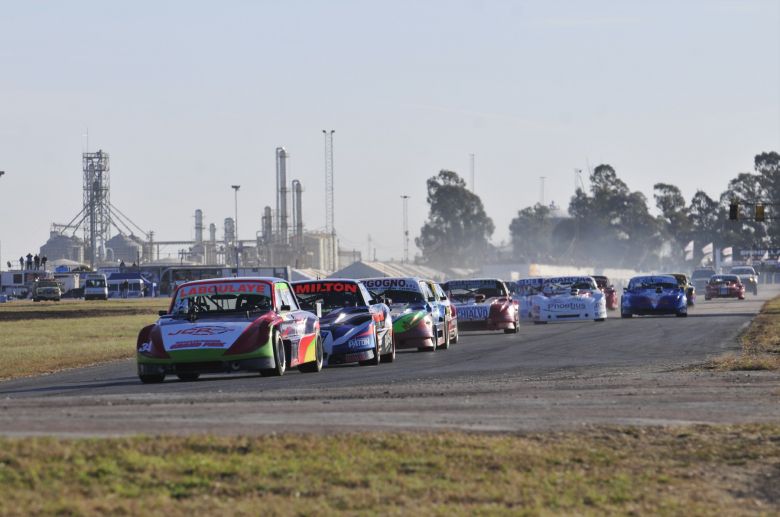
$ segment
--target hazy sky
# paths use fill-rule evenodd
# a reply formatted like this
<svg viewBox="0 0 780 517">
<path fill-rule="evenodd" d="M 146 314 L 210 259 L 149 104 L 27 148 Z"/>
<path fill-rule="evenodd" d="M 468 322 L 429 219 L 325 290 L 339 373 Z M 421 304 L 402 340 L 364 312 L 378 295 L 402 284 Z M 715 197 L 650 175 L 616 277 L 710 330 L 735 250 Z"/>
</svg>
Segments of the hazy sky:
<svg viewBox="0 0 780 517">
<path fill-rule="evenodd" d="M 574 189 L 574 169 L 610 162 L 630 188 L 651 197 L 654 182 L 676 183 L 689 200 L 697 188 L 717 197 L 736 173 L 751 170 L 755 153 L 780 149 L 780 2 L 776 0 L 602 1 L 391 1 L 51 2 L 0 1 L 0 168 L 2 264 L 45 244 L 51 222 L 66 223 L 81 210 L 81 156 L 88 127 L 90 151 L 101 148 L 111 154 L 112 203 L 160 240 L 192 239 L 194 209 L 204 209 L 206 222 L 216 222 L 222 238 L 222 220 L 233 215 L 233 184 L 239 184 L 239 227 L 242 238 L 252 238 L 259 229 L 262 207 L 274 204 L 274 147 L 284 145 L 290 153 L 290 175 L 304 183 L 304 219 L 307 229 L 324 228 L 323 128 L 335 129 L 336 225 L 344 247 L 365 250 L 369 233 L 374 238 L 379 259 L 402 256 L 402 194 L 411 195 L 409 219 L 415 236 L 427 216 L 425 180 L 443 168 L 456 170 L 469 180 L 469 153 L 476 154 L 476 188 L 496 226 L 493 242 L 508 240 L 508 225 L 518 210 L 540 200 L 540 176 L 546 176 L 546 198 L 566 207 Z"/>
</svg>

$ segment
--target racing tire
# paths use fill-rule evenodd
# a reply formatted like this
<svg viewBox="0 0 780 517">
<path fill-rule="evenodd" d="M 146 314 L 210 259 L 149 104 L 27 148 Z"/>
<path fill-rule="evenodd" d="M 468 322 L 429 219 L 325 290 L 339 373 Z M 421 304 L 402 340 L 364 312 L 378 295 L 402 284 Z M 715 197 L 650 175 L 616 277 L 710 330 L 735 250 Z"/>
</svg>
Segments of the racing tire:
<svg viewBox="0 0 780 517">
<path fill-rule="evenodd" d="M 421 352 L 435 352 L 437 349 L 438 348 L 436 344 L 432 345 L 434 346 L 428 347 L 418 347 L 418 351 Z"/>
<path fill-rule="evenodd" d="M 33 302 L 38 302 L 41 301 L 37 298 L 33 298 Z"/>
<path fill-rule="evenodd" d="M 537 325 L 545 324 L 549 323 L 546 321 L 534 321 L 533 323 Z"/>
<path fill-rule="evenodd" d="M 287 358 L 284 344 L 278 332 L 274 332 L 273 339 L 273 352 L 275 367 L 261 370 L 261 375 L 266 376 L 283 376 L 287 368 Z"/>
<path fill-rule="evenodd" d="M 321 336 L 318 332 L 316 337 L 315 348 L 315 361 L 299 365 L 298 368 L 299 372 L 304 373 L 317 373 L 321 371 L 323 366 L 324 359 L 323 358 L 323 352 Z"/>
<path fill-rule="evenodd" d="M 678 312 L 680 313 L 676 313 L 676 317 L 683 317 L 683 318 L 688 316 L 687 312 Z"/>
<path fill-rule="evenodd" d="M 631 313 L 625 313 L 621 312 L 621 318 L 632 318 L 633 316 L 633 314 Z"/>
<path fill-rule="evenodd" d="M 451 343 L 448 323 L 445 320 L 445 322 L 443 330 L 444 339 L 444 343 L 437 348 L 444 350 L 450 349 L 449 348 Z"/>
<path fill-rule="evenodd" d="M 603 322 L 607 319 L 605 318 L 598 318 L 593 320 L 596 322 Z"/>
<path fill-rule="evenodd" d="M 139 374 L 139 378 L 141 382 L 145 384 L 162 383 L 165 378 L 165 374 Z"/>
<path fill-rule="evenodd" d="M 459 331 L 456 322 L 455 331 L 453 336 L 451 339 L 451 344 L 457 344 L 459 340 Z"/>
<path fill-rule="evenodd" d="M 381 361 L 384 362 L 391 363 L 395 361 L 396 357 L 396 349 L 394 336 L 393 336 L 391 330 L 385 334 L 385 340 L 387 340 L 389 335 L 391 348 L 391 352 L 386 353 L 381 356 Z"/>
<path fill-rule="evenodd" d="M 198 380 L 200 376 L 200 373 L 181 373 L 177 374 L 177 376 L 181 381 L 190 382 Z"/>
<path fill-rule="evenodd" d="M 358 362 L 362 366 L 377 366 L 381 363 L 381 359 L 382 359 L 380 354 L 381 350 L 380 343 L 375 332 L 375 342 L 374 357 L 371 359 Z"/>
</svg>

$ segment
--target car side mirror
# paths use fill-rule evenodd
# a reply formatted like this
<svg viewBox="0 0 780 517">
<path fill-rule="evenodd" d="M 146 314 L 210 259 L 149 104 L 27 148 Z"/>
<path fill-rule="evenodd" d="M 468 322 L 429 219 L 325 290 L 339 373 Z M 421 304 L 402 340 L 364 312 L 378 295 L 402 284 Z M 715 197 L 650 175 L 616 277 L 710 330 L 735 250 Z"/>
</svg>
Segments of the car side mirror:
<svg viewBox="0 0 780 517">
<path fill-rule="evenodd" d="M 158 312 L 158 316 L 163 317 L 161 316 L 165 316 L 169 313 L 165 310 L 159 310 Z"/>
<path fill-rule="evenodd" d="M 383 304 L 384 302 L 386 305 L 390 305 L 393 304 L 393 300 L 390 298 L 384 298 Z"/>
<path fill-rule="evenodd" d="M 436 300 L 436 298 L 432 296 L 430 297 L 428 297 L 428 302 L 435 302 Z"/>
<path fill-rule="evenodd" d="M 291 309 L 292 308 L 288 305 L 281 305 L 280 307 L 280 311 L 284 312 L 285 311 L 290 311 Z"/>
</svg>

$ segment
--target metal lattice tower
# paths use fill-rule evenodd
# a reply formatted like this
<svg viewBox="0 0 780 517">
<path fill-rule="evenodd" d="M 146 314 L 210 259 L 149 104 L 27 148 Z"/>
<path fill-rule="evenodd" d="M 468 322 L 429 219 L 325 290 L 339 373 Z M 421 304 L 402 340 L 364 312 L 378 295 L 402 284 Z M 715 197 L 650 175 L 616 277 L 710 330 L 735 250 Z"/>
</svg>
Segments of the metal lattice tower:
<svg viewBox="0 0 780 517">
<path fill-rule="evenodd" d="M 105 243 L 110 239 L 111 216 L 110 193 L 110 165 L 108 153 L 99 150 L 93 153 L 86 152 L 82 154 L 83 184 L 83 198 L 84 228 L 85 242 L 89 243 L 90 266 L 94 268 L 95 264 L 105 258 Z"/>
<path fill-rule="evenodd" d="M 409 260 L 409 240 L 408 217 L 408 199 L 411 197 L 408 195 L 402 195 L 401 197 L 403 200 L 403 222 L 404 244 L 404 249 L 403 262 L 408 264 Z"/>
</svg>

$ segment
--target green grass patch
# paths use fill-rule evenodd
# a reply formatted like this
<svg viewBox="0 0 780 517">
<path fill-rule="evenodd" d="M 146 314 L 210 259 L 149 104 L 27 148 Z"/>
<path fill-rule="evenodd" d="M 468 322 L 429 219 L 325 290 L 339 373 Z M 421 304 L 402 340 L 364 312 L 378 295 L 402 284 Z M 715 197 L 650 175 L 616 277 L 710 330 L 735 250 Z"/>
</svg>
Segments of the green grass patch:
<svg viewBox="0 0 780 517">
<path fill-rule="evenodd" d="M 385 433 L 338 435 L 270 435 L 255 437 L 170 437 L 74 440 L 46 438 L 0 439 L 0 515 L 56 514 L 61 515 L 122 514 L 180 515 L 195 514 L 302 515 L 354 514 L 439 515 L 651 514 L 672 515 L 738 515 L 777 511 L 780 492 L 780 425 L 747 425 L 706 427 L 601 429 L 517 436 L 456 433 Z"/>
<path fill-rule="evenodd" d="M 757 316 L 740 337 L 741 350 L 737 353 L 724 354 L 708 363 L 708 368 L 724 371 L 770 370 L 775 371 L 780 370 L 780 296 L 766 302 Z"/>
<path fill-rule="evenodd" d="M 102 362 L 130 357 L 134 355 L 137 334 L 142 327 L 155 321 L 157 317 L 157 311 L 166 307 L 168 299 L 159 298 L 145 300 L 44 302 L 14 302 L 0 306 L 0 379 L 5 379 L 57 371 Z"/>
</svg>

